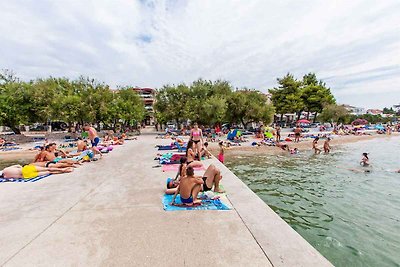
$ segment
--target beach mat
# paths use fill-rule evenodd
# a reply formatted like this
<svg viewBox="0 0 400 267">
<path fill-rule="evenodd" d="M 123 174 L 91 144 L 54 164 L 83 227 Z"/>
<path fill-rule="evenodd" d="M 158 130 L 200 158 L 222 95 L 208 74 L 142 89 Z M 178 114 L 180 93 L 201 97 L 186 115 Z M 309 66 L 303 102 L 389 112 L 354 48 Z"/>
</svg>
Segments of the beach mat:
<svg viewBox="0 0 400 267">
<path fill-rule="evenodd" d="M 175 200 L 176 204 L 180 206 L 170 205 L 172 201 L 173 195 L 164 195 L 162 200 L 163 208 L 165 211 L 169 211 L 190 210 L 228 210 L 232 209 L 225 203 L 224 204 L 225 200 L 217 199 L 214 200 L 210 199 L 202 199 L 202 203 L 201 205 L 191 206 L 183 206 L 183 205 L 180 199 L 180 196 L 178 195 Z"/>
<path fill-rule="evenodd" d="M 9 146 L 4 147 L 0 148 L 0 151 L 10 151 L 22 149 L 23 148 L 17 147 L 10 146 L 12 147 Z"/>
<path fill-rule="evenodd" d="M 158 146 L 158 150 L 176 150 L 177 148 L 178 147 L 172 146 Z"/>
<path fill-rule="evenodd" d="M 30 182 L 35 182 L 47 177 L 51 175 L 49 174 L 45 175 L 44 175 L 29 179 L 17 178 L 10 178 L 6 179 L 4 178 L 0 178 L 0 183 L 11 182 L 23 183 Z"/>
<path fill-rule="evenodd" d="M 179 169 L 179 164 L 164 164 L 162 167 L 162 171 L 164 172 L 169 171 L 178 171 Z M 195 167 L 194 170 L 197 171 L 205 170 L 204 166 L 200 167 Z"/>
</svg>

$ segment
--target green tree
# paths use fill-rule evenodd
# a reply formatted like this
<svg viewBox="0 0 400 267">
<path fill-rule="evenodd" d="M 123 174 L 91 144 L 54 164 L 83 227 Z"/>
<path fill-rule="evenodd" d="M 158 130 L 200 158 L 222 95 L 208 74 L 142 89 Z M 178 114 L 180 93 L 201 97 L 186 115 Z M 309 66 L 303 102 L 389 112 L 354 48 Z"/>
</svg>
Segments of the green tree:
<svg viewBox="0 0 400 267">
<path fill-rule="evenodd" d="M 117 110 L 117 117 L 122 123 L 124 127 L 128 127 L 136 124 L 144 119 L 145 113 L 144 103 L 140 98 L 137 92 L 134 91 L 130 88 L 126 88 L 115 91 L 113 96 L 115 101 L 115 106 Z M 114 115 L 114 121 L 116 118 Z"/>
<path fill-rule="evenodd" d="M 229 82 L 219 80 L 215 82 L 199 79 L 191 84 L 190 89 L 190 100 L 188 103 L 188 115 L 190 120 L 195 121 L 201 124 L 210 126 L 216 123 L 221 123 L 224 119 L 227 107 L 227 102 L 226 100 L 232 92 L 232 88 Z"/>
<path fill-rule="evenodd" d="M 187 120 L 189 117 L 188 104 L 190 100 L 190 91 L 188 86 L 184 84 L 180 84 L 176 86 L 166 85 L 161 88 L 156 95 L 156 99 L 155 108 L 157 116 L 161 118 L 165 121 L 176 121 L 178 128 L 182 121 Z"/>
<path fill-rule="evenodd" d="M 295 79 L 293 75 L 289 73 L 282 78 L 277 79 L 279 86 L 276 88 L 271 89 L 268 91 L 272 94 L 271 99 L 277 113 L 281 114 L 280 121 L 284 120 L 283 119 L 283 115 L 286 113 L 296 113 L 300 114 L 304 107 L 303 99 L 301 98 L 302 94 L 301 86 L 302 82 Z"/>
<path fill-rule="evenodd" d="M 323 122 L 328 122 L 332 124 L 335 122 L 337 123 L 342 122 L 342 123 L 346 123 L 346 119 L 349 115 L 349 111 L 343 106 L 334 104 L 327 104 L 323 109 L 319 116 L 319 120 Z"/>
<path fill-rule="evenodd" d="M 234 92 L 227 101 L 228 102 L 227 113 L 227 119 L 232 123 L 241 123 L 245 127 L 247 127 L 249 123 L 261 121 L 266 124 L 271 123 L 274 113 L 274 109 L 272 105 L 268 103 L 267 96 L 256 90 L 246 90 L 239 90 Z"/>
<path fill-rule="evenodd" d="M 325 83 L 321 81 L 318 81 L 316 76 L 313 72 L 308 74 L 303 76 L 302 84 L 301 97 L 303 103 L 305 111 L 307 111 L 307 119 L 309 119 L 309 113 L 312 112 L 314 113 L 314 123 L 316 120 L 318 112 L 319 113 L 322 111 L 324 106 L 336 103 L 335 99 L 330 90 L 330 88 L 327 88 Z"/>
</svg>

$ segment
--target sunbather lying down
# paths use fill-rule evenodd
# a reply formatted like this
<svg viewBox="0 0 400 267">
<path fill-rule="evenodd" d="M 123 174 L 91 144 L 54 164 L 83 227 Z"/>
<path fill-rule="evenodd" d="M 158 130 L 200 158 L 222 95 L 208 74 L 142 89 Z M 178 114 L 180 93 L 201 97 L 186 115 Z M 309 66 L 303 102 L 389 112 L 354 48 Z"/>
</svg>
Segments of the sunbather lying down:
<svg viewBox="0 0 400 267">
<path fill-rule="evenodd" d="M 2 178 L 8 179 L 15 178 L 19 178 L 30 179 L 45 175 L 52 174 L 68 173 L 73 171 L 75 169 L 72 167 L 63 168 L 47 167 L 41 167 L 34 164 L 30 164 L 22 167 L 21 165 L 14 165 L 4 168 L 0 176 Z"/>
<path fill-rule="evenodd" d="M 187 167 L 186 172 L 186 176 L 181 178 L 179 182 L 171 179 L 167 181 L 167 187 L 166 194 L 174 194 L 172 203 L 173 205 L 177 194 L 180 194 L 180 197 L 183 204 L 188 205 L 198 204 L 202 201 L 197 197 L 199 192 L 201 191 L 205 192 L 214 189 L 213 191 L 222 193 L 224 191 L 220 189 L 219 184 L 222 178 L 220 171 L 213 165 L 210 165 L 202 177 L 198 176 L 194 176 L 194 170 L 192 166 Z"/>
</svg>

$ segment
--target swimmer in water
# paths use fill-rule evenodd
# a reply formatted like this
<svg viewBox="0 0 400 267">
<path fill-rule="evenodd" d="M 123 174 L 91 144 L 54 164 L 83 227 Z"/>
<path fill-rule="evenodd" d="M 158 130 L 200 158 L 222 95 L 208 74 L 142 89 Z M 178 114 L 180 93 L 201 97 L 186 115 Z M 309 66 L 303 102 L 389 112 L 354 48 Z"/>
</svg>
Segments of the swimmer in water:
<svg viewBox="0 0 400 267">
<path fill-rule="evenodd" d="M 360 165 L 364 167 L 370 166 L 369 160 L 368 153 L 363 153 L 362 156 L 363 156 L 360 162 Z"/>
</svg>

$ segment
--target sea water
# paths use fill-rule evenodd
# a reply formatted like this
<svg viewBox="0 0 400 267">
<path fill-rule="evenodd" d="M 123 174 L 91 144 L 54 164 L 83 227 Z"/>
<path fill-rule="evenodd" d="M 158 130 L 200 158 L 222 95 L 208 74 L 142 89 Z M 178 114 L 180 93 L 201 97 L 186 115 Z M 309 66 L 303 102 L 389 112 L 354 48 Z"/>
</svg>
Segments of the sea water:
<svg viewBox="0 0 400 267">
<path fill-rule="evenodd" d="M 240 155 L 229 157 L 226 165 L 278 214 L 323 255 L 336 266 L 400 266 L 400 173 L 395 173 L 400 167 L 400 137 L 387 137 L 333 147 L 331 154 L 314 155 L 311 150 L 303 151 L 298 155 Z M 362 152 L 368 152 L 371 165 L 370 172 L 365 172 L 366 168 L 359 165 Z"/>
</svg>

